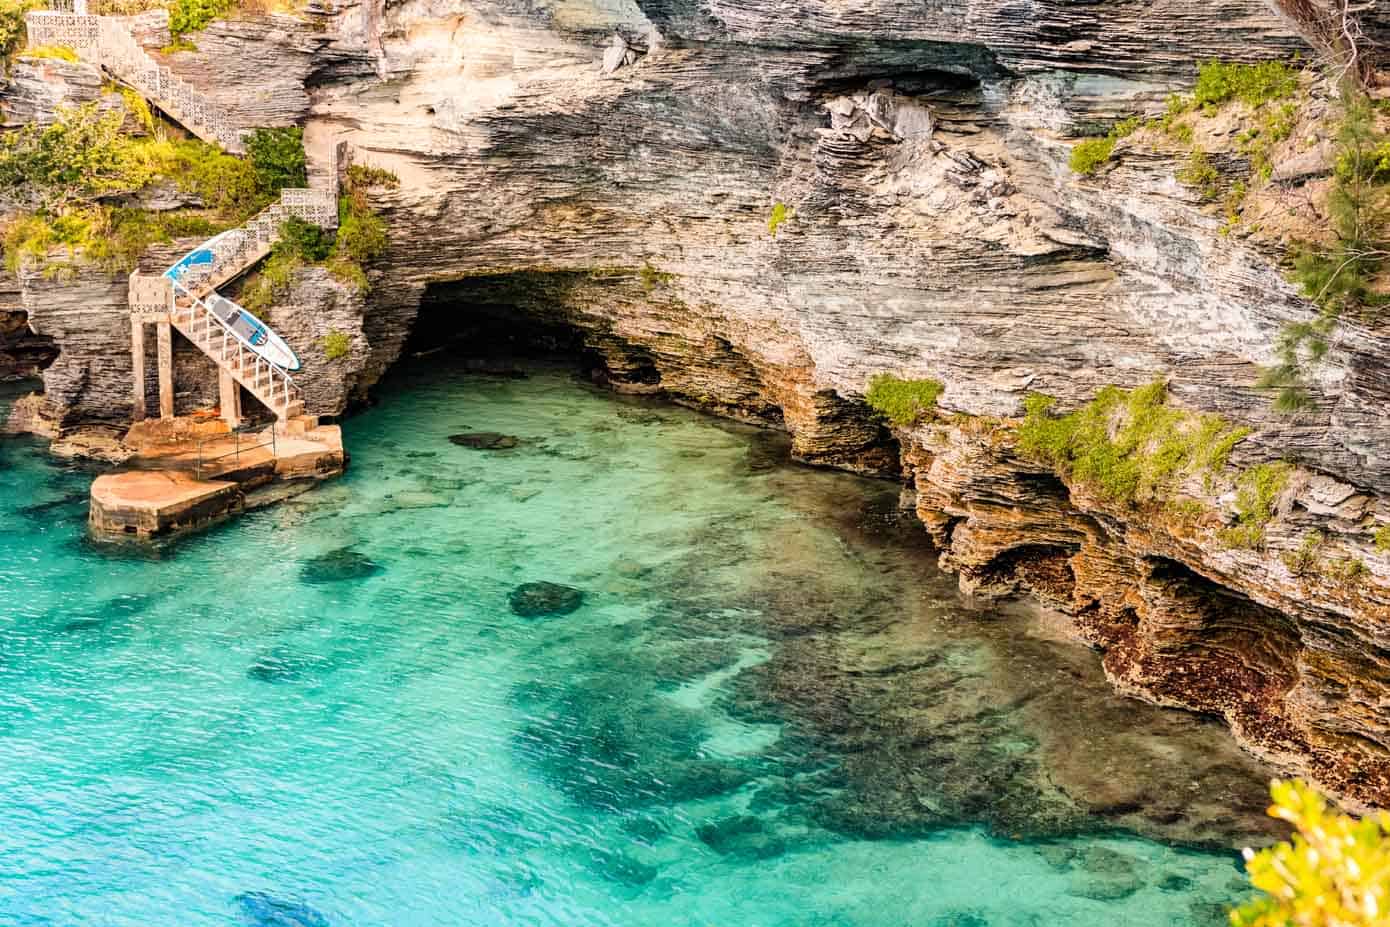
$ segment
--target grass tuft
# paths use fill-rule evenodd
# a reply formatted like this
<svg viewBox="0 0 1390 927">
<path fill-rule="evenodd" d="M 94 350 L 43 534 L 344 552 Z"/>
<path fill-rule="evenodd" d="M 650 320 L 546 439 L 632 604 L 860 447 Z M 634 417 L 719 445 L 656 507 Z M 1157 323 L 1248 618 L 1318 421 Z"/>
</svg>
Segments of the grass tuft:
<svg viewBox="0 0 1390 927">
<path fill-rule="evenodd" d="M 944 389 L 943 382 L 933 379 L 907 380 L 885 373 L 872 377 L 865 395 L 866 402 L 892 424 L 899 427 L 910 427 L 935 413 L 937 400 Z"/>
</svg>

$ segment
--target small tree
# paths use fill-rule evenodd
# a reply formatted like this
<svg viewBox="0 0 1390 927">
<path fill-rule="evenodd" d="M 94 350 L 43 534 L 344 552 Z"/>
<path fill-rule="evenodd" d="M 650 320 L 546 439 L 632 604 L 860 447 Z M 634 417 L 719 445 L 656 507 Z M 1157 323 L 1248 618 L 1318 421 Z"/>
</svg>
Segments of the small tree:
<svg viewBox="0 0 1390 927">
<path fill-rule="evenodd" d="M 1297 831 L 1289 841 L 1261 851 L 1245 850 L 1246 866 L 1253 886 L 1266 894 L 1231 912 L 1233 927 L 1373 927 L 1390 923 L 1390 813 L 1380 812 L 1358 820 L 1330 809 L 1326 800 L 1302 781 L 1275 781 L 1270 788 L 1274 802 L 1269 815 L 1291 823 Z"/>
<path fill-rule="evenodd" d="M 247 153 L 254 167 L 257 178 L 265 193 L 275 197 L 284 188 L 303 187 L 307 186 L 306 156 L 303 148 L 303 130 L 299 127 L 284 127 L 280 128 L 258 128 L 245 138 Z"/>
</svg>

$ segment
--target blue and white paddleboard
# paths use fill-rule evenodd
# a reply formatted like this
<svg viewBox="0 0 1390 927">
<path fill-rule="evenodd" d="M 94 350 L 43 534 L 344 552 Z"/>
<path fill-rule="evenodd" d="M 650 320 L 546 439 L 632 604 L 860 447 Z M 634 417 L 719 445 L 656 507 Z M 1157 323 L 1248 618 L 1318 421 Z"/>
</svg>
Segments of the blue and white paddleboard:
<svg viewBox="0 0 1390 927">
<path fill-rule="evenodd" d="M 296 354 L 281 337 L 249 311 L 228 299 L 214 293 L 204 299 L 205 305 L 259 354 L 267 360 L 288 371 L 297 371 L 302 366 Z"/>
<path fill-rule="evenodd" d="M 216 260 L 215 248 L 219 242 L 237 230 L 233 230 L 215 236 L 187 254 L 176 263 L 164 272 L 164 276 L 177 281 L 182 281 L 189 271 L 195 267 L 212 265 Z"/>
<path fill-rule="evenodd" d="M 202 300 L 203 304 L 263 358 L 288 371 L 297 371 L 301 365 L 296 353 L 269 326 L 243 307 L 213 292 Z M 238 231 L 233 230 L 218 235 L 191 251 L 165 272 L 164 276 L 180 283 L 191 268 L 215 262 L 215 248 L 219 240 Z"/>
</svg>

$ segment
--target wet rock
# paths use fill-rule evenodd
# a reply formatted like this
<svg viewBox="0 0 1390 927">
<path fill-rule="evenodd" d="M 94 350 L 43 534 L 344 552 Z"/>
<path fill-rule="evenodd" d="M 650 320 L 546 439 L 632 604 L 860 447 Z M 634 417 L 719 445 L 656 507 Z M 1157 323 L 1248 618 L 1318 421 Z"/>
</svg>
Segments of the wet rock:
<svg viewBox="0 0 1390 927">
<path fill-rule="evenodd" d="M 579 608 L 583 602 L 584 594 L 581 590 L 565 585 L 543 581 L 522 584 L 514 588 L 507 598 L 512 612 L 522 617 L 536 617 L 568 614 Z"/>
<path fill-rule="evenodd" d="M 309 584 L 323 584 L 364 579 L 383 571 L 383 567 L 365 555 L 347 546 L 313 558 L 303 563 L 300 572 L 300 581 Z"/>
<path fill-rule="evenodd" d="M 242 924 L 252 927 L 329 927 L 329 922 L 324 915 L 303 902 L 280 898 L 263 891 L 253 891 L 237 895 L 235 900 Z"/>
<path fill-rule="evenodd" d="M 521 442 L 517 437 L 494 432 L 472 432 L 456 434 L 449 436 L 449 441 L 456 445 L 483 450 L 502 450 L 513 449 L 519 446 Z"/>
<path fill-rule="evenodd" d="M 701 841 L 720 854 L 754 860 L 774 858 L 786 852 L 786 842 L 782 837 L 771 831 L 761 818 L 749 814 L 724 818 L 701 825 L 696 832 Z"/>
<path fill-rule="evenodd" d="M 751 442 L 745 458 L 745 466 L 749 472 L 758 473 L 773 470 L 785 464 L 789 459 L 789 445 L 783 436 L 770 434 L 760 436 Z"/>
</svg>

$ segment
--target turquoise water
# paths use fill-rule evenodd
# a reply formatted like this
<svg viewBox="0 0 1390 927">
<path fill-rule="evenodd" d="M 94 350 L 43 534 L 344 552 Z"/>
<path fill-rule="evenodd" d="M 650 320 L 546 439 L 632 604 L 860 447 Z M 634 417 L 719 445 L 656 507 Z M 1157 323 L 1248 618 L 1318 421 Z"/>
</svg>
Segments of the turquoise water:
<svg viewBox="0 0 1390 927">
<path fill-rule="evenodd" d="M 1244 888 L 1232 846 L 1258 835 L 1263 773 L 1210 724 L 1112 696 L 1091 654 L 1061 639 L 1038 614 L 962 602 L 909 519 L 897 517 L 897 487 L 788 465 L 779 440 L 677 409 L 619 401 L 550 370 L 523 380 L 489 379 L 439 365 L 398 373 L 373 409 L 345 423 L 353 463 L 346 478 L 148 557 L 84 541 L 86 472 L 54 464 L 33 441 L 0 441 L 0 923 L 23 925 L 906 925 L 1215 925 Z M 542 580 L 582 589 L 583 605 L 568 614 L 521 617 L 508 604 L 515 586 Z M 482 451 L 449 443 L 449 434 L 492 430 L 521 438 L 515 449 Z"/>
</svg>

